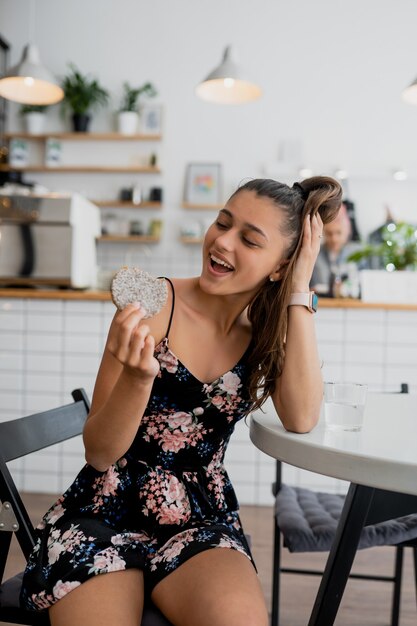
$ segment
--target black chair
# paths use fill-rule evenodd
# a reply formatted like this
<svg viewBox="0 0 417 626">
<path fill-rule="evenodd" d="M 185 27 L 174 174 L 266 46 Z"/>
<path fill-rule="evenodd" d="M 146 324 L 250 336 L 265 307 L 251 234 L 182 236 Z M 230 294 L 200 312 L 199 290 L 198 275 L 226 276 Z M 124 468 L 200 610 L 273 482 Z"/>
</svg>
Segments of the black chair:
<svg viewBox="0 0 417 626">
<path fill-rule="evenodd" d="M 3 576 L 13 534 L 15 534 L 23 554 L 27 560 L 35 542 L 34 528 L 7 466 L 7 462 L 67 440 L 81 433 L 89 408 L 89 401 L 83 388 L 72 392 L 74 402 L 68 405 L 6 422 L 0 423 L 0 595 L 0 621 L 18 624 L 49 626 L 50 622 L 47 611 L 38 612 L 25 610 L 19 606 L 19 597 L 23 572 L 3 582 Z M 172 626 L 155 606 L 150 603 L 144 609 L 141 626 Z"/>
<path fill-rule="evenodd" d="M 284 573 L 322 576 L 322 571 L 281 566 L 281 539 L 284 547 L 291 552 L 325 552 L 330 551 L 344 503 L 345 496 L 337 494 L 316 492 L 308 489 L 288 486 L 282 482 L 282 466 L 280 461 L 276 461 L 276 477 L 272 489 L 275 498 L 272 597 L 271 618 L 271 626 L 279 626 L 280 573 Z M 359 549 L 369 548 L 380 545 L 388 545 L 395 546 L 394 572 L 392 576 L 373 575 L 351 573 L 350 578 L 381 581 L 393 583 L 393 590 L 391 616 L 391 626 L 399 626 L 399 617 L 404 548 L 410 546 L 413 550 L 416 592 L 417 595 L 417 514 L 363 527 Z M 401 384 L 401 393 L 408 393 L 408 385 Z"/>
</svg>

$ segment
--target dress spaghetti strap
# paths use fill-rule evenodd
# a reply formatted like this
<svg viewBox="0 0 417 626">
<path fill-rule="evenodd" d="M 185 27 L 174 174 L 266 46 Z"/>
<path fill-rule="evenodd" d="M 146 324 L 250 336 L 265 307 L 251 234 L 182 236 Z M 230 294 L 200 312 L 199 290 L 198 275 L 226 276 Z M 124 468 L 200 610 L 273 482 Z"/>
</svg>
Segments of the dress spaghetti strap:
<svg viewBox="0 0 417 626">
<path fill-rule="evenodd" d="M 167 281 L 168 281 L 171 286 L 172 292 L 172 304 L 170 316 L 167 330 L 164 338 L 168 338 L 172 322 L 175 304 L 175 292 L 174 287 L 172 282 L 169 278 L 161 276 L 157 278 L 163 278 Z"/>
</svg>

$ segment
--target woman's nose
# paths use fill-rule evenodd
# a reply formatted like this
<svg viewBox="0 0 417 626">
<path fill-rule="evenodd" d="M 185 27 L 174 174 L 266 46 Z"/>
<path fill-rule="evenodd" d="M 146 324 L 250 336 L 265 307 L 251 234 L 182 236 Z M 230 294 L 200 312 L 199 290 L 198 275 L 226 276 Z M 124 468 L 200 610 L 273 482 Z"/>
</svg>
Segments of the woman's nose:
<svg viewBox="0 0 417 626">
<path fill-rule="evenodd" d="M 236 235 L 231 228 L 229 230 L 219 233 L 217 237 L 216 238 L 216 244 L 224 249 L 230 250 L 232 249 L 234 244 L 234 240 L 236 236 Z"/>
</svg>

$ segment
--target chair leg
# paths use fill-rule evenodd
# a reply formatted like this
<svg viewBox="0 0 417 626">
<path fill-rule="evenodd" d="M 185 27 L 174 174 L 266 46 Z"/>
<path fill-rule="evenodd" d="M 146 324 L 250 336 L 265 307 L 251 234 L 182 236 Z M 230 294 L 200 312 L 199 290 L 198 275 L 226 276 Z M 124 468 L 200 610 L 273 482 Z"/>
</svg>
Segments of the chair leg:
<svg viewBox="0 0 417 626">
<path fill-rule="evenodd" d="M 277 522 L 276 516 L 274 513 L 274 535 L 273 558 L 272 593 L 271 620 L 271 626 L 279 626 L 279 607 L 280 585 L 281 552 L 281 534 Z"/>
<path fill-rule="evenodd" d="M 401 595 L 402 573 L 403 568 L 403 564 L 404 546 L 397 546 L 396 549 L 394 571 L 394 585 L 392 605 L 391 618 L 391 626 L 398 626 L 399 624 L 400 601 Z"/>
</svg>

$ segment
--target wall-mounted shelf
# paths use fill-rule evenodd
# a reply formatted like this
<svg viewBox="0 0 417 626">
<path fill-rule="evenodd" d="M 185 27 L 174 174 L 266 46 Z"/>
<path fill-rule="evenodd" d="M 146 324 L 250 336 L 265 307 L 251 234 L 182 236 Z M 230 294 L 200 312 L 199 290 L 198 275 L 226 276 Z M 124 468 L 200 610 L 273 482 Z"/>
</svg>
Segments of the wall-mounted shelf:
<svg viewBox="0 0 417 626">
<path fill-rule="evenodd" d="M 185 244 L 190 245 L 200 244 L 204 241 L 203 237 L 195 237 L 181 236 L 180 239 L 181 242 Z"/>
<path fill-rule="evenodd" d="M 128 235 L 124 236 L 122 235 L 103 235 L 99 237 L 98 236 L 97 241 L 102 242 L 130 242 L 153 243 L 157 243 L 160 241 L 160 237 L 147 235 Z"/>
<path fill-rule="evenodd" d="M 140 134 L 128 135 L 117 133 L 93 133 L 71 132 L 45 133 L 37 135 L 26 133 L 15 132 L 17 133 L 6 133 L 4 137 L 8 140 L 17 138 L 35 141 L 44 141 L 51 138 L 70 141 L 159 141 L 162 139 L 162 135 L 146 135 Z"/>
<path fill-rule="evenodd" d="M 114 208 L 123 208 L 146 209 L 162 209 L 162 202 L 144 201 L 138 204 L 134 204 L 134 203 L 130 201 L 110 200 L 95 200 L 93 199 L 90 201 L 100 208 L 107 208 L 105 207 Z"/>
<path fill-rule="evenodd" d="M 185 209 L 206 210 L 219 210 L 223 208 L 225 204 L 218 203 L 220 204 L 195 204 L 186 202 L 182 202 L 182 207 Z"/>
<path fill-rule="evenodd" d="M 23 167 L 0 164 L 0 171 L 10 172 L 11 171 L 34 172 L 63 173 L 136 173 L 142 173 L 157 174 L 162 172 L 158 167 L 146 166 L 66 166 L 48 167 L 40 165 L 22 166 Z"/>
</svg>

